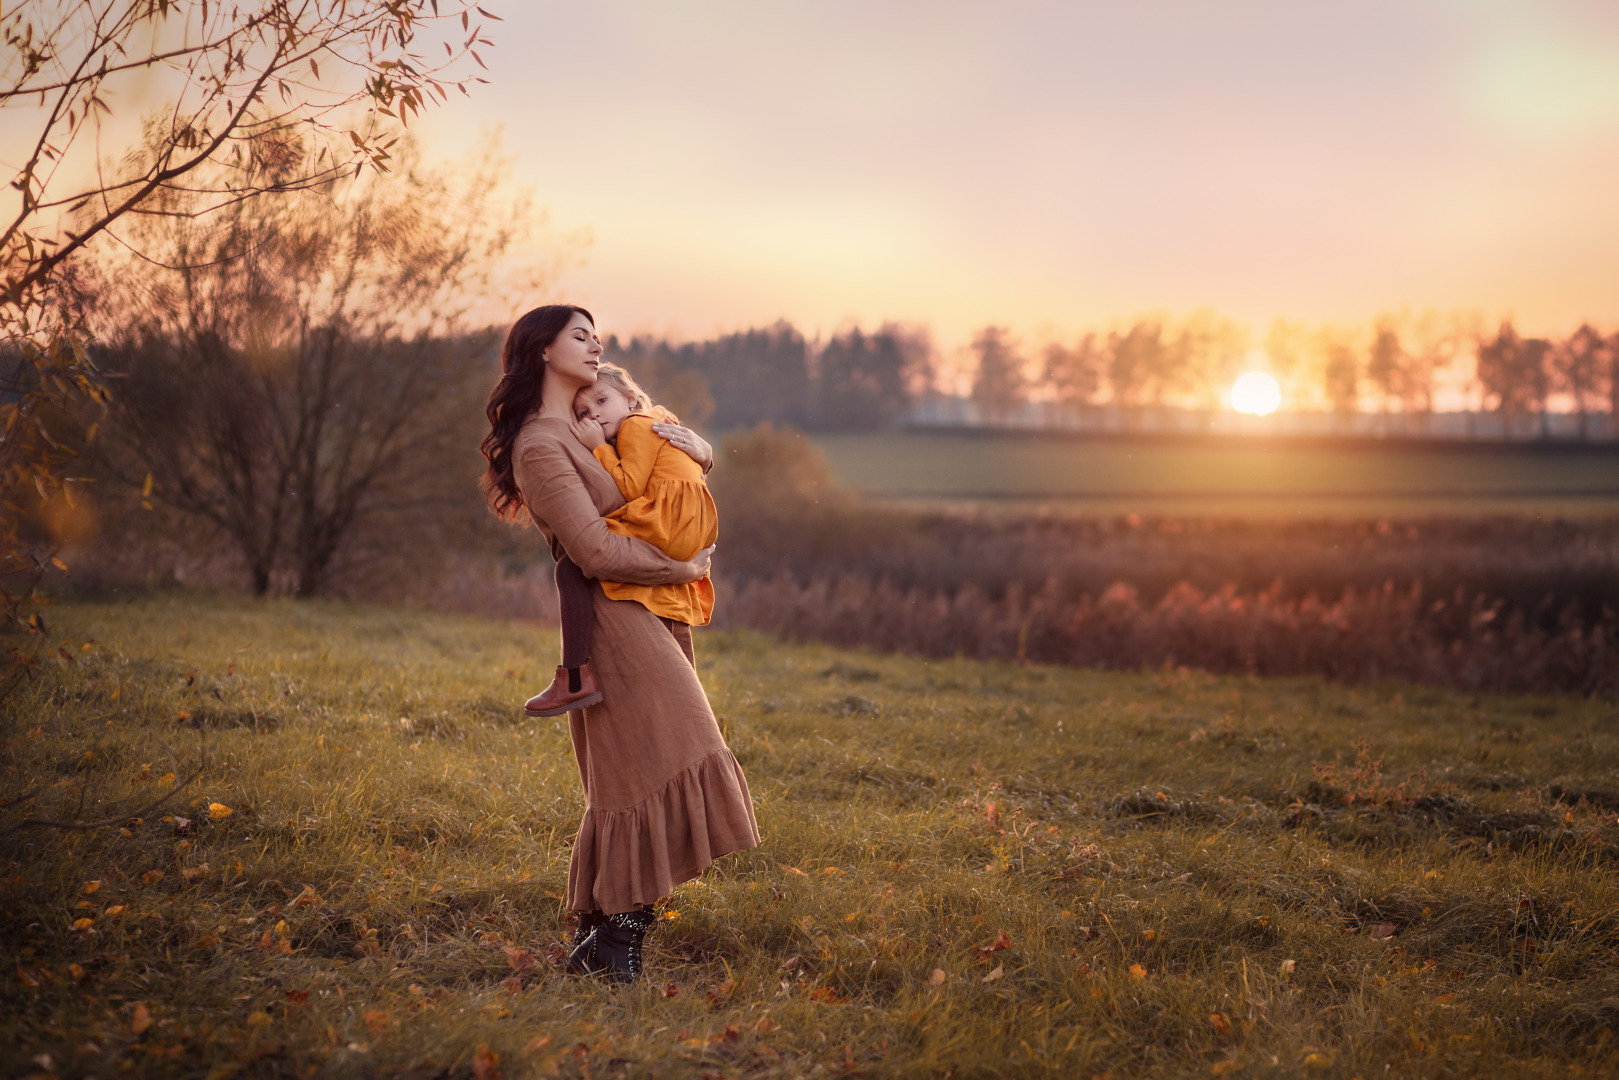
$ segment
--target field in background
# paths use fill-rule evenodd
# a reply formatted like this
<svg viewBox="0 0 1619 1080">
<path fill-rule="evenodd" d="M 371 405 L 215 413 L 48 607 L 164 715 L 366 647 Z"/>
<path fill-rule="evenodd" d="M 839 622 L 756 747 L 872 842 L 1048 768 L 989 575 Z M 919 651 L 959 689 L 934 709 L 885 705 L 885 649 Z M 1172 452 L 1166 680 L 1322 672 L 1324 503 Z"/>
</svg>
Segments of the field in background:
<svg viewBox="0 0 1619 1080">
<path fill-rule="evenodd" d="M 1292 518 L 1524 513 L 1574 515 L 1619 513 L 1619 451 L 1489 447 L 1274 444 L 1257 440 L 1172 440 L 1081 438 L 1059 435 L 1000 435 L 900 432 L 879 434 L 815 434 L 841 487 L 879 498 L 923 507 L 966 506 L 1019 511 L 1040 508 L 1103 514 L 1241 515 Z"/>
<path fill-rule="evenodd" d="M 564 924 L 558 903 L 581 799 L 563 728 L 516 716 L 555 661 L 555 635 L 509 624 L 387 609 L 173 594 L 116 604 L 59 606 L 46 613 L 68 656 L 7 701 L 0 775 L 0 943 L 6 953 L 0 1074 L 258 1076 L 800 1076 L 1427 1077 L 1608 1075 L 1618 1066 L 1619 982 L 1611 945 L 1619 923 L 1619 710 L 1611 703 L 1175 673 L 1131 674 L 868 655 L 709 631 L 698 636 L 703 679 L 752 785 L 766 842 L 673 896 L 650 945 L 650 982 L 618 992 L 552 970 Z M 67 832 L 17 824 L 21 818 L 119 819 L 106 829 Z M 128 820 L 201 762 L 206 768 L 172 803 Z"/>
</svg>

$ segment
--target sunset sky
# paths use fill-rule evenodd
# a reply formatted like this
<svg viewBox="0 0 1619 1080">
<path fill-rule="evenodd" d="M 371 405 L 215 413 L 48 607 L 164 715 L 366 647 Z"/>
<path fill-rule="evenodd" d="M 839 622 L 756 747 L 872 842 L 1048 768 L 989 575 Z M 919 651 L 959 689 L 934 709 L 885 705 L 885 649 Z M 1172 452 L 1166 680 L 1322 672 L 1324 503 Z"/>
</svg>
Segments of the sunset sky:
<svg viewBox="0 0 1619 1080">
<path fill-rule="evenodd" d="M 1260 331 L 1272 318 L 1363 324 L 1388 309 L 1462 309 L 1543 332 L 1566 331 L 1584 319 L 1619 327 L 1619 3 L 1608 0 L 1461 0 L 1037 2 L 696 0 L 594 0 L 587 4 L 487 0 L 489 84 L 428 112 L 416 126 L 430 162 L 465 158 L 498 133 L 518 183 L 530 189 L 560 231 L 594 238 L 555 294 L 594 307 L 604 330 L 698 336 L 788 318 L 813 335 L 851 321 L 928 323 L 946 346 L 992 322 L 1039 339 L 1142 314 L 1212 308 Z M 129 136 L 155 85 L 133 89 L 117 119 Z"/>
<path fill-rule="evenodd" d="M 1055 333 L 1144 311 L 1211 307 L 1258 326 L 1274 317 L 1359 322 L 1397 306 L 1479 309 L 1554 330 L 1588 317 L 1613 324 L 1619 307 L 1619 5 L 1473 0 L 1374 0 L 1312 5 L 1276 0 L 1171 3 L 695 2 L 496 3 L 489 87 L 436 111 L 424 126 L 434 153 L 456 154 L 500 128 L 519 175 L 564 228 L 588 227 L 595 237 L 584 266 L 565 277 L 564 293 L 597 308 L 604 327 L 698 335 L 788 317 L 813 332 L 850 319 L 927 321 L 947 340 L 989 321 Z"/>
</svg>

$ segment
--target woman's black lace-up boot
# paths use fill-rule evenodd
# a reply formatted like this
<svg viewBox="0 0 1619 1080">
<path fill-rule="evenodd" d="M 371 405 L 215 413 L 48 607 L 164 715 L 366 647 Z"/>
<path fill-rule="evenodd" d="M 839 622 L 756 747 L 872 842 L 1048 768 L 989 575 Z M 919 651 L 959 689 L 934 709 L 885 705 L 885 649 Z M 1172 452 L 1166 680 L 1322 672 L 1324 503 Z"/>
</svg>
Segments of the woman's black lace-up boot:
<svg viewBox="0 0 1619 1080">
<path fill-rule="evenodd" d="M 597 933 L 607 917 L 602 912 L 586 912 L 579 915 L 572 948 L 565 962 L 565 971 L 570 974 L 583 975 L 594 974 L 601 970 L 601 965 L 596 956 Z"/>
<path fill-rule="evenodd" d="M 643 970 L 642 951 L 645 936 L 654 921 L 654 913 L 649 907 L 637 911 L 603 916 L 603 922 L 595 929 L 594 957 L 599 971 L 612 981 L 622 983 L 632 982 L 639 978 Z"/>
</svg>

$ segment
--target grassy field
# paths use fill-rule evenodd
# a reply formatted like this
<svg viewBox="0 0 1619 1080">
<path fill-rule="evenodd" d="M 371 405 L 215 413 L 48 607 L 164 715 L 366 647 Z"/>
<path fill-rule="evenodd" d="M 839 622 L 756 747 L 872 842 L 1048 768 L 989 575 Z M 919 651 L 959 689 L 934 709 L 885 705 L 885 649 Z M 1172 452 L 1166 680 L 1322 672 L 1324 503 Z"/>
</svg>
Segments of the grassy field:
<svg viewBox="0 0 1619 1080">
<path fill-rule="evenodd" d="M 963 504 L 1018 509 L 1040 506 L 1099 513 L 1218 514 L 1293 517 L 1516 513 L 1579 514 L 1619 512 L 1619 453 L 1431 447 L 1270 446 L 1236 440 L 1203 444 L 1168 441 L 1084 439 L 1059 436 L 889 433 L 866 435 L 816 435 L 815 441 L 826 453 L 840 487 L 919 506 Z"/>
<path fill-rule="evenodd" d="M 856 654 L 738 634 L 700 634 L 702 676 L 752 785 L 766 842 L 671 896 L 651 942 L 649 981 L 621 991 L 557 974 L 561 891 L 581 797 L 563 726 L 517 716 L 555 659 L 555 635 L 529 627 L 375 608 L 168 595 L 48 610 L 60 659 L 5 703 L 0 788 L 0 947 L 5 951 L 0 1076 L 764 1077 L 769 1076 L 1437 1077 L 1614 1075 L 1619 1014 L 1619 728 L 1614 704 L 1163 672 L 1135 675 Z M 73 832 L 23 822 L 30 818 L 115 823 Z M 200 774 L 165 805 L 128 817 L 202 766 Z"/>
</svg>

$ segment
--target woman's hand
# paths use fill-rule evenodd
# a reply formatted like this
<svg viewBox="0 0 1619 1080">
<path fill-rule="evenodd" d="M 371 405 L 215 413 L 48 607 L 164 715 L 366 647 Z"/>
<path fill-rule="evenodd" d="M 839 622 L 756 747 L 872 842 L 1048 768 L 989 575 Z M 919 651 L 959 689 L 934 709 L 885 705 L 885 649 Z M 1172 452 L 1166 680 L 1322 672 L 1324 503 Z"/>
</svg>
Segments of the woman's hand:
<svg viewBox="0 0 1619 1080">
<path fill-rule="evenodd" d="M 684 452 L 701 466 L 705 474 L 714 466 L 713 448 L 709 443 L 690 429 L 677 424 L 660 422 L 652 425 L 653 432 Z"/>
<path fill-rule="evenodd" d="M 711 557 L 716 545 L 710 545 L 697 553 L 691 560 L 675 563 L 673 567 L 675 577 L 674 584 L 684 584 L 697 581 L 709 574 L 711 566 Z"/>
<path fill-rule="evenodd" d="M 597 422 L 588 418 L 582 417 L 572 421 L 569 426 L 572 433 L 586 448 L 592 450 L 597 447 L 605 445 L 606 441 L 601 425 Z"/>
</svg>

